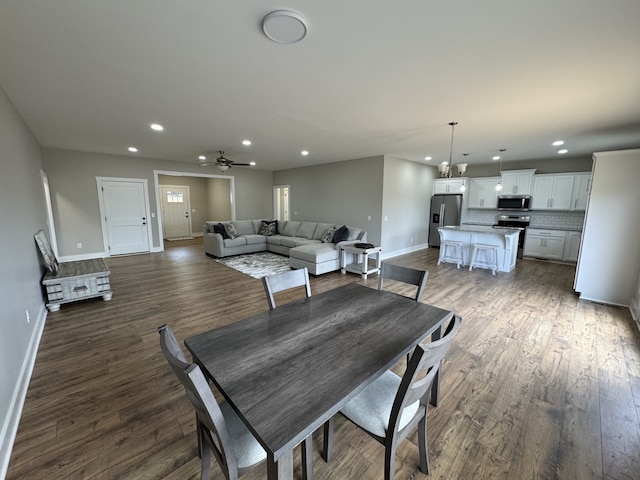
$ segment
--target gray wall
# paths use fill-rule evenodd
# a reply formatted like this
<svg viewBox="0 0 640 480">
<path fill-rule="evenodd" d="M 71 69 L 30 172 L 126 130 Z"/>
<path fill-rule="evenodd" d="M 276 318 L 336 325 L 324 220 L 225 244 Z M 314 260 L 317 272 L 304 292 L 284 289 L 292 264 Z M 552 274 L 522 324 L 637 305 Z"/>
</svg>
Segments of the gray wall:
<svg viewBox="0 0 640 480">
<path fill-rule="evenodd" d="M 230 200 L 231 196 L 231 185 L 229 181 L 225 179 L 207 179 L 207 200 L 208 216 L 207 220 L 232 220 L 232 205 Z M 256 218 L 266 218 L 270 216 L 265 214 L 265 216 Z"/>
<path fill-rule="evenodd" d="M 45 204 L 40 172 L 43 166 L 40 147 L 0 86 L 0 203 L 0 223 L 2 230 L 0 241 L 0 341 L 0 477 L 4 478 L 19 418 L 21 407 L 31 372 L 30 362 L 34 360 L 45 317 L 43 296 L 40 281 L 44 272 L 44 268 L 33 238 L 38 228 L 47 231 Z M 31 316 L 27 323 L 26 312 Z"/>
<path fill-rule="evenodd" d="M 290 220 L 311 221 L 351 225 L 367 230 L 369 242 L 380 245 L 381 237 L 381 223 L 384 156 L 373 157 L 299 168 L 276 171 L 273 175 L 273 185 L 290 185 Z"/>
<path fill-rule="evenodd" d="M 220 173 L 213 168 L 204 173 L 199 165 L 135 157 L 135 161 L 129 156 L 120 156 L 64 150 L 44 149 L 44 165 L 49 177 L 59 253 L 59 257 L 79 255 L 103 254 L 104 250 L 100 218 L 96 177 L 109 177 L 147 179 L 148 183 L 150 208 L 152 213 L 157 213 L 154 171 L 167 172 L 184 172 L 190 176 L 215 175 Z M 255 218 L 265 218 L 271 215 L 271 198 L 272 172 L 238 167 L 228 171 L 225 177 L 235 177 L 236 213 L 238 219 Z M 157 216 L 152 219 L 152 248 L 161 248 Z M 83 249 L 78 251 L 76 243 L 83 243 Z M 200 230 L 198 226 L 193 224 L 194 230 Z"/>
<path fill-rule="evenodd" d="M 397 254 L 427 247 L 428 241 L 430 198 L 432 194 L 432 181 L 438 175 L 437 168 L 388 156 L 385 155 L 384 170 L 382 240 L 383 252 Z"/>
</svg>

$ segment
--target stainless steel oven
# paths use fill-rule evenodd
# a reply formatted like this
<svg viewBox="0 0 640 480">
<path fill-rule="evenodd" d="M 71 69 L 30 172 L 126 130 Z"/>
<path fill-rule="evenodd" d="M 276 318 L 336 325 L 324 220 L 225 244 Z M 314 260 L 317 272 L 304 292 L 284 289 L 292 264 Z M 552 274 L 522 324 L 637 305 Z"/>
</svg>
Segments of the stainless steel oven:
<svg viewBox="0 0 640 480">
<path fill-rule="evenodd" d="M 515 229 L 519 230 L 517 258 L 523 258 L 523 249 L 526 230 L 530 223 L 530 215 L 504 215 L 499 215 L 497 219 L 497 223 L 493 225 L 493 228 L 500 229 Z"/>
</svg>

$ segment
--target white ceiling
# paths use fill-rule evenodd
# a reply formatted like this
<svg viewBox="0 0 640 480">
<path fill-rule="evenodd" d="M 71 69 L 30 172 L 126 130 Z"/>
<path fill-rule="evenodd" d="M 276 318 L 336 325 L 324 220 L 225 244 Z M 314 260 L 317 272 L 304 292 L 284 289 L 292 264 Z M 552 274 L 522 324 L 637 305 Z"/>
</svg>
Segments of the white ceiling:
<svg viewBox="0 0 640 480">
<path fill-rule="evenodd" d="M 421 162 L 429 154 L 433 164 L 450 159 L 451 121 L 457 121 L 452 163 L 489 163 L 500 148 L 506 148 L 506 160 L 559 157 L 551 143 L 562 138 L 570 156 L 584 156 L 598 151 L 640 147 L 640 0 L 487 0 L 483 1 L 439 0 L 306 0 L 269 3 L 262 0 L 105 0 L 0 0 L 0 83 L 42 146 L 197 163 L 197 155 L 225 149 L 228 157 L 239 162 L 256 161 L 261 169 L 278 169 L 386 154 Z M 263 16 L 275 9 L 293 9 L 308 21 L 308 34 L 302 42 L 286 46 L 269 40 L 260 29 Z M 165 125 L 165 131 L 157 134 L 148 127 L 153 121 Z M 245 137 L 254 143 L 248 149 L 240 144 Z M 127 152 L 128 145 L 140 148 L 137 154 Z M 302 148 L 310 151 L 309 157 L 300 157 Z"/>
</svg>

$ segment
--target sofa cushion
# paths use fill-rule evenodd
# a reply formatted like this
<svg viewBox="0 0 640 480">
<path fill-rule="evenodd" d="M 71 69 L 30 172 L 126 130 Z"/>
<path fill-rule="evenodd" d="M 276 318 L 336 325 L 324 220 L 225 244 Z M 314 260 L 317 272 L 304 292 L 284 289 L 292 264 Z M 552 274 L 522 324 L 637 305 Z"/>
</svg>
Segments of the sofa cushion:
<svg viewBox="0 0 640 480">
<path fill-rule="evenodd" d="M 270 221 L 264 221 L 264 219 L 261 223 L 261 226 L 258 232 L 258 234 L 266 236 L 271 236 L 276 234 L 277 230 L 277 222 L 276 220 Z"/>
<path fill-rule="evenodd" d="M 343 225 L 339 228 L 336 231 L 333 239 L 333 243 L 338 243 L 347 240 L 349 235 L 349 231 L 347 227 Z"/>
<path fill-rule="evenodd" d="M 315 232 L 314 231 L 313 239 L 318 240 L 322 240 L 322 238 L 324 234 L 327 230 L 333 226 L 333 224 L 327 223 L 318 223 Z"/>
<path fill-rule="evenodd" d="M 314 233 L 318 224 L 314 222 L 302 222 L 296 234 L 297 237 L 301 237 L 309 239 L 313 239 Z"/>
<path fill-rule="evenodd" d="M 295 237 L 299 228 L 301 224 L 301 222 L 295 221 L 287 221 L 287 222 L 282 232 L 281 232 L 283 236 Z"/>
<path fill-rule="evenodd" d="M 256 244 L 265 244 L 266 242 L 266 237 L 260 234 L 253 234 L 249 235 L 245 235 L 243 236 L 246 240 L 247 245 Z"/>
<path fill-rule="evenodd" d="M 252 220 L 237 220 L 233 222 L 233 223 L 236 228 L 238 235 L 245 235 L 256 234 L 256 231 L 254 229 Z"/>
<path fill-rule="evenodd" d="M 348 236 L 347 240 L 357 240 L 362 230 L 360 228 L 354 227 L 347 227 L 349 233 Z"/>
<path fill-rule="evenodd" d="M 295 240 L 296 246 L 311 244 L 321 243 L 320 241 L 316 240 L 299 237 L 295 237 Z"/>
<path fill-rule="evenodd" d="M 281 235 L 277 234 L 276 235 L 265 237 L 266 241 L 266 243 L 274 245 L 280 245 L 281 243 L 282 238 L 285 238 Z"/>
<path fill-rule="evenodd" d="M 232 223 L 226 223 L 228 224 L 224 224 L 227 235 L 229 239 L 235 239 L 238 235 L 238 233 L 234 224 Z"/>
<path fill-rule="evenodd" d="M 290 257 L 306 261 L 312 263 L 319 263 L 337 260 L 339 252 L 338 251 L 333 244 L 319 243 L 313 243 L 292 248 L 289 252 Z"/>
<path fill-rule="evenodd" d="M 282 234 L 285 227 L 288 222 L 288 221 L 279 220 L 277 224 L 277 232 L 278 234 Z"/>
<path fill-rule="evenodd" d="M 321 237 L 321 241 L 324 243 L 332 243 L 336 231 L 338 227 L 334 225 L 333 225 L 324 232 Z"/>
<path fill-rule="evenodd" d="M 298 244 L 295 242 L 299 239 L 296 237 L 281 236 L 280 245 L 290 247 L 294 247 Z"/>
<path fill-rule="evenodd" d="M 233 247 L 242 246 L 247 244 L 246 236 L 243 236 L 239 237 L 226 239 L 223 241 L 225 247 Z"/>
<path fill-rule="evenodd" d="M 213 229 L 214 233 L 217 233 L 221 235 L 223 239 L 229 238 L 228 237 L 228 235 L 226 231 L 225 227 L 222 223 L 218 223 L 213 225 Z"/>
</svg>

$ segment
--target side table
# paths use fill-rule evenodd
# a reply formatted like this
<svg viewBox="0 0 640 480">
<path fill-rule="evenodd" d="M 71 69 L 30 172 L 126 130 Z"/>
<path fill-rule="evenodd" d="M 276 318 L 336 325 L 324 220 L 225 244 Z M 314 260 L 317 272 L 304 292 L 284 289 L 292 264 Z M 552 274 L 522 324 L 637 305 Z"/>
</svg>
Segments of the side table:
<svg viewBox="0 0 640 480">
<path fill-rule="evenodd" d="M 368 278 L 368 274 L 379 273 L 381 265 L 381 247 L 361 248 L 356 247 L 353 245 L 346 245 L 341 247 L 340 260 L 341 273 L 344 274 L 348 271 L 354 273 L 360 274 L 364 280 Z M 355 254 L 357 263 L 346 264 L 346 254 L 347 252 Z M 375 255 L 374 263 L 374 267 L 370 266 L 369 257 L 371 255 Z M 360 257 L 362 257 L 362 262 L 358 261 Z"/>
<path fill-rule="evenodd" d="M 42 281 L 46 289 L 48 300 L 46 305 L 50 312 L 57 312 L 60 308 L 61 304 L 100 296 L 106 301 L 111 300 L 112 294 L 109 277 L 110 271 L 102 258 L 59 263 L 57 272 L 47 271 Z"/>
</svg>

